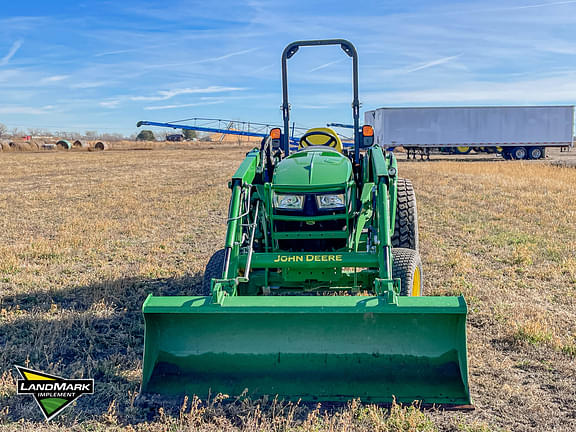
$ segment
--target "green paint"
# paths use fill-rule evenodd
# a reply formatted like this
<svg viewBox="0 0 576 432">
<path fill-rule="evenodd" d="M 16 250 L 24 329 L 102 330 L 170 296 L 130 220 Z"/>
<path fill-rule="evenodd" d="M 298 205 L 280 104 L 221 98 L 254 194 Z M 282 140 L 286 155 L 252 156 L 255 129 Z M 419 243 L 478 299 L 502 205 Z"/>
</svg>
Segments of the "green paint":
<svg viewBox="0 0 576 432">
<path fill-rule="evenodd" d="M 401 402 L 420 400 L 426 403 L 469 404 L 466 334 L 467 305 L 462 297 L 402 297 L 398 295 L 399 279 L 393 279 L 393 259 L 391 239 L 394 233 L 397 204 L 397 161 L 392 153 L 387 153 L 377 145 L 360 150 L 361 136 L 357 129 L 354 134 L 357 156 L 342 154 L 330 149 L 312 146 L 285 157 L 265 139 L 261 147 L 248 153 L 230 182 L 231 193 L 224 247 L 228 258 L 221 277 L 212 280 L 212 295 L 203 297 L 149 297 L 144 304 L 145 336 L 142 391 L 172 394 L 197 394 L 203 397 L 220 392 L 235 396 L 247 389 L 254 395 L 279 395 L 286 399 L 323 400 L 345 400 L 358 397 L 366 401 L 391 402 L 394 395 Z M 303 210 L 281 211 L 273 208 L 273 193 L 306 195 Z M 318 210 L 315 204 L 317 194 L 345 193 L 346 209 L 330 211 Z M 344 291 L 354 294 L 369 293 L 373 296 L 299 296 L 307 291 Z"/>
<path fill-rule="evenodd" d="M 40 404 L 43 406 L 46 411 L 47 415 L 49 416 L 69 402 L 68 400 L 59 398 L 45 398 L 39 400 Z"/>
<path fill-rule="evenodd" d="M 352 165 L 349 159 L 341 154 L 331 150 L 320 151 L 311 147 L 307 149 L 293 154 L 282 161 L 277 167 L 274 174 L 274 185 L 312 185 L 345 184 L 350 178 L 352 170 Z"/>
<path fill-rule="evenodd" d="M 470 400 L 467 385 L 467 369 L 465 353 L 465 304 L 446 298 L 427 298 L 426 306 L 394 305 L 383 304 L 378 298 L 330 297 L 294 298 L 277 308 L 273 303 L 282 304 L 281 299 L 272 297 L 238 297 L 220 307 L 186 297 L 180 298 L 171 314 L 155 308 L 167 298 L 150 297 L 144 309 L 146 321 L 146 350 L 143 391 L 171 394 L 196 394 L 202 397 L 220 392 L 233 396 L 241 393 L 246 388 L 255 396 L 278 394 L 289 399 L 318 400 L 341 400 L 357 397 L 367 401 L 390 402 L 393 394 L 402 403 L 420 399 L 425 403 L 469 404 Z"/>
</svg>

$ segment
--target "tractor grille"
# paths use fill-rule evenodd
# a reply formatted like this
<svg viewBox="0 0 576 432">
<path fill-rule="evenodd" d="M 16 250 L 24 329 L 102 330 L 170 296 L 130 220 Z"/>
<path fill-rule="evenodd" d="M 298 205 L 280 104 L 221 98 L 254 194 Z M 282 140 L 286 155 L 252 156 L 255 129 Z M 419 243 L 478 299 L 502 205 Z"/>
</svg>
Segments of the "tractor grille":
<svg viewBox="0 0 576 432">
<path fill-rule="evenodd" d="M 309 252 L 336 251 L 346 247 L 347 239 L 323 239 L 283 239 L 278 241 L 280 249 L 293 252 Z M 292 232 L 315 231 L 345 231 L 346 225 L 345 220 L 336 220 L 332 221 L 327 221 L 317 222 L 313 225 L 307 225 L 306 222 L 278 221 L 275 224 L 277 232 Z"/>
<path fill-rule="evenodd" d="M 346 247 L 347 238 L 327 239 L 320 238 L 318 239 L 283 239 L 278 241 L 279 249 L 294 252 L 310 252 L 333 251 L 340 250 Z M 295 232 L 336 231 L 346 232 L 346 219 L 334 219 L 335 220 L 309 221 L 275 221 L 274 226 L 274 232 Z M 275 210 L 275 214 L 286 216 L 310 216 L 312 220 L 314 216 L 337 215 L 344 215 L 347 210 L 322 210 L 318 209 L 316 204 L 315 195 L 307 195 L 305 201 L 304 207 L 301 211 L 287 210 Z"/>
</svg>

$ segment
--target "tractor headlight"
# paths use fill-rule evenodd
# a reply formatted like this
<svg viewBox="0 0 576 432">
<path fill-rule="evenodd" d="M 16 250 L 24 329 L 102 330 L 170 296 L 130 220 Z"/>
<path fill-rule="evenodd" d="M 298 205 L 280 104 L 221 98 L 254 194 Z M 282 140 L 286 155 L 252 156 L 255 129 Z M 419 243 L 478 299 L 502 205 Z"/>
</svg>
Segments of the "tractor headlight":
<svg viewBox="0 0 576 432">
<path fill-rule="evenodd" d="M 294 195 L 274 194 L 273 202 L 275 208 L 280 209 L 295 210 L 299 210 L 303 208 L 304 200 L 304 196 L 300 195 Z"/>
<path fill-rule="evenodd" d="M 325 195 L 319 195 L 316 197 L 317 203 L 319 209 L 341 209 L 345 207 L 345 194 L 327 194 Z"/>
</svg>

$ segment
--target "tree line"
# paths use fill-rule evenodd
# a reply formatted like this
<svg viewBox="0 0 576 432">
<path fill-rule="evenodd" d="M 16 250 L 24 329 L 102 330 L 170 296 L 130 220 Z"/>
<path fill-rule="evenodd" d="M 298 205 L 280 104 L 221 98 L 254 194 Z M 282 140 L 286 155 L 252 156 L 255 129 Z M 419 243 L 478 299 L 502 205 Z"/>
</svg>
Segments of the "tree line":
<svg viewBox="0 0 576 432">
<path fill-rule="evenodd" d="M 83 133 L 67 131 L 51 131 L 39 128 L 30 128 L 26 129 L 14 128 L 10 129 L 5 125 L 0 122 L 0 138 L 11 139 L 15 139 L 27 136 L 35 137 L 50 138 L 50 137 L 71 140 L 75 140 L 79 139 L 109 141 L 135 140 L 150 141 L 165 140 L 166 136 L 174 134 L 175 132 L 155 133 L 150 130 L 141 130 L 140 132 L 129 135 L 125 135 L 120 133 L 115 133 L 101 132 L 93 130 L 88 130 Z M 201 139 L 194 130 L 185 130 L 180 131 L 184 140 Z"/>
</svg>

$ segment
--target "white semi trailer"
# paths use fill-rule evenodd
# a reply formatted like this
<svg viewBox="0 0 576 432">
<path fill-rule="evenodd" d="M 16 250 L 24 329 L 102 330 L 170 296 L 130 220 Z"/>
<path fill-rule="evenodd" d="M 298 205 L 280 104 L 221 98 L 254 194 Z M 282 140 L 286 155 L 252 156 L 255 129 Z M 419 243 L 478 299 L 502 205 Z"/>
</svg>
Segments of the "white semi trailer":
<svg viewBox="0 0 576 432">
<path fill-rule="evenodd" d="M 462 154 L 466 154 L 473 150 L 479 152 L 500 153 L 505 159 L 539 159 L 544 157 L 546 147 L 572 148 L 574 141 L 574 106 L 502 106 L 500 107 L 433 107 L 411 108 L 381 108 L 365 112 L 365 123 L 373 126 L 377 143 L 385 147 L 392 147 L 402 146 L 414 155 L 418 152 L 429 157 L 431 150 Z"/>
</svg>

